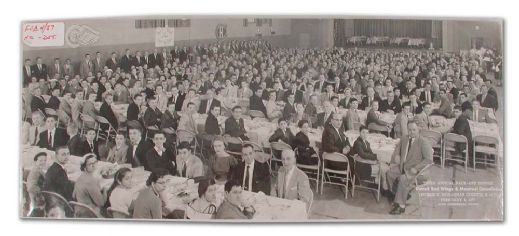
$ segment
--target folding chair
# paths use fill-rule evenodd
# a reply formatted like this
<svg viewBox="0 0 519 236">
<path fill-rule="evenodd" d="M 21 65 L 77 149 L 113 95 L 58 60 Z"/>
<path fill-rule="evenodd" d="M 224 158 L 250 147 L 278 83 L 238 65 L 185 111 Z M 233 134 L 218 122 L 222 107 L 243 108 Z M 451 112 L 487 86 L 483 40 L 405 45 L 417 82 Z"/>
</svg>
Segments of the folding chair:
<svg viewBox="0 0 519 236">
<path fill-rule="evenodd" d="M 465 173 L 467 172 L 467 168 L 469 159 L 468 142 L 466 137 L 464 136 L 452 133 L 448 133 L 444 135 L 443 152 L 443 157 L 442 168 L 444 167 L 445 161 L 450 160 L 455 161 L 459 163 L 463 163 L 465 167 Z M 457 145 L 459 146 L 464 145 L 464 150 L 460 151 L 463 153 L 459 153 L 457 149 Z M 449 156 L 446 155 L 449 154 Z"/>
<path fill-rule="evenodd" d="M 499 141 L 496 137 L 488 136 L 481 135 L 479 136 L 475 136 L 473 140 L 473 168 L 475 172 L 476 163 L 487 165 L 492 165 L 498 168 L 499 157 L 498 145 L 499 147 Z M 476 153 L 482 153 L 484 157 L 480 158 L 476 158 Z M 494 156 L 494 162 L 489 162 L 488 156 Z"/>
<path fill-rule="evenodd" d="M 375 191 L 376 193 L 376 200 L 378 203 L 380 199 L 380 195 L 381 179 L 382 171 L 379 165 L 379 162 L 377 161 L 363 159 L 359 156 L 357 155 L 353 155 L 355 171 L 357 168 L 357 163 L 361 163 L 370 165 L 374 166 L 378 166 L 378 170 L 374 176 L 373 176 L 373 172 L 371 176 L 372 177 L 374 177 L 373 181 L 367 180 L 363 180 L 359 179 L 355 172 L 353 172 L 352 180 L 353 182 L 352 193 L 352 197 L 354 197 L 355 192 L 356 188 Z M 371 184 L 378 186 L 375 188 L 368 186 L 362 185 L 362 183 Z M 358 178 L 359 184 L 357 187 L 356 182 Z"/>
<path fill-rule="evenodd" d="M 63 209 L 65 213 L 66 217 L 73 217 L 74 211 L 74 210 L 70 205 L 69 203 L 64 197 L 57 193 L 49 191 L 42 191 L 42 194 L 44 194 L 46 204 L 56 204 L 56 206 L 63 208 Z"/>
<path fill-rule="evenodd" d="M 74 217 L 77 218 L 104 218 L 89 206 L 85 204 L 73 201 L 70 201 L 69 204 L 74 207 L 75 211 Z"/>
<path fill-rule="evenodd" d="M 300 169 L 308 175 L 309 180 L 314 180 L 316 183 L 316 193 L 319 193 L 320 172 L 321 168 L 321 162 L 319 157 L 318 155 L 316 159 L 318 160 L 318 161 L 316 165 L 307 165 L 298 163 L 296 164 L 299 169 Z M 299 157 L 299 149 L 297 148 L 296 147 L 295 152 L 296 158 Z M 312 177 L 312 175 L 314 175 L 317 177 Z"/>
<path fill-rule="evenodd" d="M 345 188 L 345 199 L 349 198 L 348 197 L 348 185 L 349 183 L 353 184 L 351 180 L 351 175 L 350 166 L 348 158 L 344 155 L 340 153 L 323 153 L 322 158 L 323 156 L 323 161 L 321 179 L 321 186 L 320 190 L 322 195 L 324 184 L 328 184 L 342 186 Z M 327 167 L 327 161 L 333 161 L 337 163 L 346 163 L 346 170 L 337 170 L 331 169 Z M 332 179 L 338 179 L 342 182 L 333 182 Z M 329 180 L 325 180 L 327 175 L 328 179 Z M 340 180 L 346 180 L 343 182 Z"/>
<path fill-rule="evenodd" d="M 280 158 L 276 157 L 276 154 L 279 153 L 279 154 L 284 150 L 292 150 L 292 147 L 289 145 L 285 143 L 279 142 L 271 142 L 270 145 L 271 158 L 270 159 L 270 165 L 272 168 L 272 161 L 282 163 L 282 161 Z"/>
<path fill-rule="evenodd" d="M 96 119 L 98 122 L 99 123 L 96 136 L 96 140 L 98 141 L 100 137 L 106 141 L 107 144 L 109 140 L 109 139 L 117 134 L 117 132 L 106 118 L 101 116 L 97 116 Z M 101 126 L 103 124 L 108 126 L 108 128 L 107 130 L 103 130 Z M 111 135 L 112 133 L 113 131 L 113 135 Z"/>
<path fill-rule="evenodd" d="M 84 136 L 82 135 L 86 134 L 86 129 L 88 128 L 92 128 L 95 130 L 97 130 L 98 123 L 97 122 L 94 118 L 88 115 L 81 113 L 80 114 L 80 115 L 82 122 L 80 134 L 80 136 Z M 90 127 L 91 124 L 93 124 L 93 127 Z"/>
<path fill-rule="evenodd" d="M 256 118 L 266 118 L 264 113 L 262 111 L 256 110 L 249 110 L 249 114 L 253 119 Z"/>
<path fill-rule="evenodd" d="M 413 204 L 412 198 L 413 200 L 415 196 L 416 196 L 418 202 L 417 203 L 416 210 L 409 212 L 411 214 L 417 211 L 422 209 L 423 211 L 423 204 L 422 197 L 420 194 L 416 194 L 417 192 L 417 187 L 423 186 L 428 184 L 431 183 L 430 178 L 430 177 L 426 175 L 427 171 L 434 165 L 432 164 L 428 164 L 418 172 L 414 179 L 414 185 L 409 193 L 411 196 L 410 202 L 409 200 L 407 204 L 409 207 L 407 208 L 412 208 Z M 434 203 L 431 203 L 431 205 L 434 209 Z"/>
<path fill-rule="evenodd" d="M 125 212 L 117 210 L 111 207 L 108 207 L 107 210 L 108 214 L 111 218 L 120 219 L 124 219 L 131 218 L 133 217 L 129 214 Z"/>
<path fill-rule="evenodd" d="M 424 137 L 430 141 L 433 149 L 433 158 L 437 156 L 440 160 L 440 166 L 442 166 L 444 156 L 443 155 L 443 138 L 441 133 L 436 131 L 422 129 L 424 130 L 420 130 L 420 135 Z"/>
</svg>

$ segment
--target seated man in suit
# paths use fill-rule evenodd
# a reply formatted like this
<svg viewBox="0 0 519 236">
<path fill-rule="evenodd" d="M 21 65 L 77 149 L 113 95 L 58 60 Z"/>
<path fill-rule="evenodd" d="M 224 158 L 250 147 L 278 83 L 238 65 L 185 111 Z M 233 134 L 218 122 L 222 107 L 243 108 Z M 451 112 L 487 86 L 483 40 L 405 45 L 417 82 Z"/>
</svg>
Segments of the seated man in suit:
<svg viewBox="0 0 519 236">
<path fill-rule="evenodd" d="M 335 109 L 330 101 L 324 101 L 323 104 L 324 111 L 318 114 L 317 115 L 317 120 L 314 126 L 315 127 L 326 127 L 328 123 L 329 124 L 333 114 L 335 114 L 333 110 Z"/>
<path fill-rule="evenodd" d="M 166 169 L 170 175 L 175 175 L 176 173 L 175 155 L 172 149 L 164 147 L 164 144 L 166 140 L 165 134 L 160 131 L 154 133 L 153 139 L 154 147 L 149 149 L 146 153 L 147 170 L 151 172 L 156 172 L 160 169 Z"/>
<path fill-rule="evenodd" d="M 443 89 L 441 89 L 439 93 L 440 101 L 440 107 L 432 113 L 435 114 L 437 114 L 443 116 L 447 118 L 451 118 L 452 116 L 452 108 L 451 104 L 452 104 L 445 90 Z"/>
<path fill-rule="evenodd" d="M 347 87 L 344 91 L 344 95 L 343 99 L 340 100 L 339 105 L 341 107 L 345 109 L 349 109 L 350 101 L 353 97 L 352 96 L 352 92 L 351 88 Z"/>
<path fill-rule="evenodd" d="M 372 106 L 373 101 L 378 100 L 376 101 L 380 101 L 380 99 L 376 93 L 373 87 L 367 87 L 366 92 L 367 95 L 361 99 L 363 100 L 359 106 L 359 109 L 363 110 L 367 110 L 367 108 Z"/>
<path fill-rule="evenodd" d="M 299 90 L 296 82 L 291 82 L 290 84 L 290 88 L 287 89 L 285 93 L 285 97 L 284 102 L 288 101 L 288 96 L 290 95 L 294 95 L 294 99 L 295 103 L 303 103 L 303 91 Z"/>
<path fill-rule="evenodd" d="M 78 133 L 78 128 L 76 124 L 72 123 L 67 127 L 67 134 L 68 134 L 70 138 L 68 142 L 67 141 L 67 146 L 69 149 L 71 155 L 76 156 L 80 156 L 84 155 L 83 152 L 82 143 L 83 139 L 81 137 Z"/>
<path fill-rule="evenodd" d="M 410 122 L 408 126 L 409 135 L 401 138 L 394 151 L 389 165 L 386 177 L 389 190 L 395 195 L 393 203 L 393 207 L 389 214 L 399 215 L 405 212 L 406 203 L 409 193 L 414 187 L 416 175 L 426 166 L 433 163 L 433 150 L 429 141 L 420 135 L 420 130 L 416 123 Z"/>
<path fill-rule="evenodd" d="M 451 131 L 453 133 L 465 136 L 469 144 L 473 143 L 472 142 L 472 134 L 470 128 L 469 120 L 473 112 L 471 107 L 460 108 L 462 107 L 458 105 L 454 107 L 454 115 L 456 119 L 452 128 Z M 465 144 L 457 143 L 456 146 L 456 150 L 458 153 L 462 153 L 466 147 Z M 469 156 L 473 156 L 473 145 L 468 145 L 469 152 Z"/>
<path fill-rule="evenodd" d="M 49 167 L 45 175 L 43 186 L 43 190 L 57 193 L 64 197 L 64 198 L 68 200 L 72 200 L 72 195 L 74 184 L 70 181 L 68 177 L 67 172 L 64 167 L 67 162 L 69 161 L 70 153 L 66 146 L 57 146 L 56 151 L 55 162 Z"/>
<path fill-rule="evenodd" d="M 129 121 L 134 120 L 142 122 L 142 118 L 143 114 L 142 113 L 141 108 L 143 101 L 143 96 L 139 93 L 140 94 L 135 94 L 133 98 L 133 102 L 128 105 L 127 114 L 127 120 Z"/>
<path fill-rule="evenodd" d="M 366 124 L 368 127 L 372 127 L 377 130 L 389 130 L 391 124 L 390 124 L 386 122 L 381 119 L 381 115 L 379 109 L 379 101 L 376 100 L 372 102 L 372 105 L 370 110 L 367 115 Z"/>
<path fill-rule="evenodd" d="M 99 113 L 102 117 L 106 118 L 115 131 L 117 131 L 119 126 L 117 117 L 116 116 L 111 106 L 112 106 L 113 100 L 113 95 L 109 92 L 107 92 L 104 96 L 104 101 L 101 106 L 100 109 Z M 101 124 L 101 128 L 104 130 L 108 129 L 108 126 L 103 126 L 105 125 Z"/>
<path fill-rule="evenodd" d="M 491 117 L 489 113 L 490 113 L 488 109 L 486 108 L 481 108 L 480 103 L 478 100 L 473 100 L 472 103 L 472 107 L 473 111 L 471 119 L 472 121 L 486 123 L 497 123 L 497 120 L 494 118 L 496 117 Z"/>
<path fill-rule="evenodd" d="M 45 148 L 49 150 L 53 150 L 57 147 L 66 145 L 69 139 L 69 137 L 65 130 L 56 127 L 56 120 L 57 120 L 55 116 L 48 116 L 45 120 L 47 130 L 40 133 L 39 137 L 38 146 L 41 148 Z M 68 153 L 68 147 L 67 150 Z"/>
<path fill-rule="evenodd" d="M 54 87 L 56 88 L 52 88 L 52 93 L 49 99 L 49 100 L 46 105 L 46 108 L 50 108 L 54 110 L 58 110 L 60 105 L 60 101 L 58 97 L 60 96 L 60 88 L 58 87 Z"/>
<path fill-rule="evenodd" d="M 253 146 L 249 144 L 245 144 L 242 148 L 242 161 L 235 168 L 232 179 L 236 181 L 241 182 L 244 190 L 254 192 L 262 192 L 268 195 L 271 189 L 270 169 L 267 163 L 262 163 L 255 160 L 254 156 L 255 154 Z"/>
<path fill-rule="evenodd" d="M 379 105 L 380 105 L 380 110 L 383 112 L 389 112 L 395 114 L 400 113 L 402 109 L 402 105 L 400 100 L 401 99 L 396 96 L 395 96 L 393 90 L 392 92 L 391 90 L 387 92 L 387 99 L 381 101 Z"/>
<path fill-rule="evenodd" d="M 224 190 L 224 200 L 216 212 L 215 219 L 237 219 L 244 220 L 253 218 L 255 211 L 252 206 L 245 206 L 242 200 L 242 188 L 239 182 L 235 180 L 230 180 L 225 183 Z"/>
<path fill-rule="evenodd" d="M 158 129 L 160 127 L 162 114 L 157 107 L 157 100 L 155 97 L 151 97 L 148 102 L 149 107 L 148 107 L 144 113 L 143 120 L 146 127 L 146 128 L 151 127 Z"/>
<path fill-rule="evenodd" d="M 432 110 L 431 105 L 430 103 L 425 102 L 424 104 L 423 102 L 423 107 L 422 112 L 419 113 L 414 116 L 414 120 L 415 124 L 420 128 L 418 129 L 429 129 L 432 127 L 432 123 L 430 121 L 430 115 Z"/>
<path fill-rule="evenodd" d="M 126 157 L 127 163 L 132 165 L 132 168 L 143 166 L 145 169 L 149 168 L 147 166 L 146 155 L 147 151 L 152 148 L 151 144 L 142 138 L 142 127 L 129 126 L 129 137 L 130 141 Z"/>
<path fill-rule="evenodd" d="M 490 93 L 488 86 L 486 84 L 482 84 L 480 87 L 481 94 L 477 95 L 476 98 L 480 103 L 481 106 L 485 108 L 491 108 L 495 111 L 494 112 L 498 109 L 498 101 L 496 95 Z M 492 80 L 488 80 L 486 81 L 490 81 Z"/>
<path fill-rule="evenodd" d="M 283 119 L 279 119 L 278 122 L 278 129 L 276 129 L 274 133 L 269 137 L 269 142 L 282 142 L 289 145 L 292 145 L 292 141 L 294 137 L 293 133 L 291 131 L 288 127 L 288 123 L 287 121 Z"/>
<path fill-rule="evenodd" d="M 287 102 L 284 107 L 283 112 L 283 116 L 281 117 L 285 120 L 289 120 L 296 116 L 295 101 L 295 95 L 291 94 L 290 93 L 287 97 Z"/>
<path fill-rule="evenodd" d="M 219 125 L 217 117 L 220 115 L 220 106 L 213 106 L 210 113 L 209 112 L 205 123 L 205 130 L 206 134 L 213 135 L 220 135 L 221 133 L 220 125 Z"/>
<path fill-rule="evenodd" d="M 97 94 L 93 93 L 92 93 L 88 95 L 88 100 L 84 101 L 82 108 L 82 113 L 89 116 L 95 120 L 98 114 L 96 109 L 95 108 L 95 101 L 97 97 Z M 96 123 L 90 122 L 85 122 L 85 125 L 90 128 L 94 128 L 95 124 Z"/>
<path fill-rule="evenodd" d="M 38 87 L 37 87 L 33 89 L 32 93 L 33 95 L 31 100 L 30 107 L 32 112 L 37 111 L 39 111 L 43 113 L 44 114 L 46 114 L 45 111 L 46 104 L 44 98 L 40 95 L 42 95 L 41 89 Z"/>
<path fill-rule="evenodd" d="M 263 90 L 262 88 L 258 88 L 250 98 L 249 102 L 250 104 L 250 110 L 256 110 L 260 111 L 264 113 L 265 117 L 267 116 L 267 112 L 265 104 L 264 105 L 262 97 L 263 95 Z"/>
<path fill-rule="evenodd" d="M 346 130 L 355 130 L 357 125 L 360 125 L 360 117 L 358 111 L 358 101 L 354 98 L 353 97 L 350 101 L 349 109 L 344 120 L 344 126 Z"/>
<path fill-rule="evenodd" d="M 355 141 L 351 150 L 349 154 L 351 156 L 358 155 L 361 159 L 378 162 L 377 155 L 373 152 L 367 139 L 369 132 L 368 128 L 365 126 L 360 126 L 360 135 Z M 357 177 L 361 180 L 368 180 L 372 176 L 376 175 L 381 167 L 385 168 L 388 165 L 373 165 L 357 162 L 356 161 L 353 168 Z M 383 183 L 385 182 L 385 173 L 388 169 L 383 169 L 380 181 Z"/>
<path fill-rule="evenodd" d="M 426 83 L 424 89 L 424 91 L 420 93 L 419 100 L 422 102 L 426 102 L 431 103 L 435 101 L 435 95 L 436 95 L 434 91 L 431 91 L 431 89 L 432 85 L 430 83 Z"/>
<path fill-rule="evenodd" d="M 313 200 L 313 193 L 310 187 L 308 176 L 301 170 L 296 166 L 295 151 L 286 149 L 282 153 L 282 160 L 283 166 L 279 169 L 278 174 L 277 182 L 271 195 L 286 199 L 293 200 L 295 199 L 300 200 L 306 203 L 308 208 Z"/>
<path fill-rule="evenodd" d="M 177 150 L 178 154 L 177 155 L 177 160 L 176 162 L 177 166 L 177 170 L 178 176 L 186 178 L 194 178 L 204 176 L 204 169 L 202 161 L 196 156 L 192 153 L 192 149 L 190 143 L 186 142 L 182 142 L 178 145 Z"/>
<path fill-rule="evenodd" d="M 331 122 L 325 128 L 322 135 L 322 151 L 325 153 L 340 153 L 346 155 L 350 152 L 351 146 L 348 139 L 345 135 L 342 126 L 342 115 L 337 113 L 333 114 Z M 329 167 L 333 169 L 340 170 L 344 170 L 347 168 L 347 164 L 344 162 L 337 163 L 335 162 L 329 161 Z M 350 160 L 350 163 L 353 163 L 353 160 Z"/>
<path fill-rule="evenodd" d="M 244 121 L 241 117 L 242 112 L 242 108 L 240 106 L 236 106 L 232 108 L 232 116 L 228 118 L 225 122 L 225 134 L 228 134 L 233 137 L 238 137 L 242 139 L 243 140 L 248 140 L 248 139 L 245 128 L 244 127 Z"/>
<path fill-rule="evenodd" d="M 214 89 L 212 88 L 208 88 L 208 89 L 206 92 L 206 97 L 207 99 L 201 101 L 199 108 L 198 113 L 202 114 L 206 114 L 210 113 L 212 107 L 217 106 L 221 106 L 221 105 L 220 101 L 214 98 Z"/>
<path fill-rule="evenodd" d="M 80 145 L 80 156 L 82 156 L 89 153 L 94 153 L 96 156 L 98 160 L 102 160 L 99 154 L 99 150 L 98 143 L 99 142 L 95 141 L 96 135 L 96 131 L 93 129 L 88 129 L 86 132 L 85 136 L 85 140 L 82 141 Z"/>
<path fill-rule="evenodd" d="M 402 107 L 402 111 L 396 115 L 395 120 L 393 124 L 394 137 L 396 138 L 400 138 L 403 136 L 407 136 L 408 134 L 407 125 L 410 119 L 412 120 L 412 115 L 410 106 L 411 106 L 409 102 L 405 102 Z"/>
</svg>

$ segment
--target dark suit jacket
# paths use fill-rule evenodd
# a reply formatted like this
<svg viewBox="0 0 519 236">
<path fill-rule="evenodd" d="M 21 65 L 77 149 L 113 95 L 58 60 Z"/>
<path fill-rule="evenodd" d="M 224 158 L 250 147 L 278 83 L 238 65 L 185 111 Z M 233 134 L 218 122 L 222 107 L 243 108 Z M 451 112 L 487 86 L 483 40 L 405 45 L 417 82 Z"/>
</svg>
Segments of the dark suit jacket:
<svg viewBox="0 0 519 236">
<path fill-rule="evenodd" d="M 113 71 L 115 71 L 119 65 L 118 61 L 119 60 L 115 59 L 115 64 L 114 61 L 111 59 L 113 58 L 108 58 L 110 59 L 107 59 L 105 64 L 107 67 Z"/>
<path fill-rule="evenodd" d="M 292 115 L 296 113 L 296 110 L 294 106 L 296 104 L 291 105 L 290 103 L 286 103 L 283 110 L 283 119 L 288 120 L 292 118 Z"/>
<path fill-rule="evenodd" d="M 425 92 L 424 90 L 423 92 L 421 92 L 419 99 L 419 100 L 423 102 L 426 101 Z M 431 95 L 431 102 L 434 102 L 435 100 L 436 93 L 434 91 L 430 91 Z"/>
<path fill-rule="evenodd" d="M 176 101 L 175 102 L 175 110 L 177 111 L 181 111 L 183 104 L 185 99 L 186 93 L 185 93 L 180 94 L 179 92 L 179 94 Z"/>
<path fill-rule="evenodd" d="M 178 126 L 178 121 L 180 118 L 178 114 L 176 112 L 173 114 L 168 110 L 166 110 L 162 115 L 160 128 L 162 129 L 169 128 L 176 130 Z"/>
<path fill-rule="evenodd" d="M 208 101 L 209 100 L 202 100 L 199 107 L 198 113 L 202 114 L 206 114 L 207 107 Z M 210 105 L 210 109 L 211 109 L 216 106 L 221 106 L 221 102 L 218 100 L 214 98 L 213 99 Z"/>
<path fill-rule="evenodd" d="M 100 160 L 99 150 L 99 146 L 97 141 L 94 140 L 93 143 L 93 151 L 92 151 L 88 143 L 89 142 L 85 139 L 81 141 L 79 145 L 80 145 L 80 150 L 83 152 L 78 156 L 82 156 L 89 153 L 93 153 L 96 154 L 98 160 Z"/>
<path fill-rule="evenodd" d="M 166 148 L 160 156 L 157 152 L 154 147 L 151 147 L 146 153 L 146 157 L 147 167 L 145 167 L 145 170 L 147 170 L 151 172 L 156 172 L 161 169 L 167 170 L 170 175 L 176 175 L 176 164 L 173 164 L 176 160 L 175 156 L 172 150 L 168 148 Z"/>
<path fill-rule="evenodd" d="M 267 195 L 270 195 L 271 189 L 270 170 L 268 164 L 259 162 L 254 159 L 254 166 L 252 178 L 252 189 L 248 191 L 257 192 L 261 191 Z M 244 179 L 245 166 L 245 162 L 240 162 L 234 169 L 232 178 L 240 183 L 243 183 Z"/>
<path fill-rule="evenodd" d="M 254 95 L 251 96 L 249 101 L 250 105 L 250 110 L 255 110 L 262 111 L 267 117 L 267 113 L 266 108 L 261 98 L 254 94 Z"/>
<path fill-rule="evenodd" d="M 112 126 L 117 132 L 118 129 L 118 120 L 115 114 L 110 106 L 105 102 L 103 102 L 100 108 L 100 110 L 99 115 L 107 119 Z M 108 127 L 104 126 L 106 127 L 101 126 L 103 130 L 104 129 L 108 129 Z"/>
<path fill-rule="evenodd" d="M 156 108 L 154 111 L 152 108 L 148 107 L 144 113 L 144 118 L 143 116 L 144 123 L 146 127 L 158 125 L 156 126 L 160 126 L 161 121 L 160 120 L 162 116 L 162 113 Z"/>
<path fill-rule="evenodd" d="M 85 154 L 85 152 L 83 149 L 83 144 L 82 146 L 83 140 L 79 135 L 80 134 L 77 134 L 72 137 L 71 137 L 67 143 L 70 153 L 70 155 L 77 156 L 81 156 Z"/>
<path fill-rule="evenodd" d="M 290 89 L 289 89 L 285 91 L 284 97 L 284 101 L 287 102 L 288 102 L 287 100 L 288 96 L 294 94 L 295 96 L 295 103 L 303 103 L 303 92 L 301 90 L 297 90 L 294 92 Z"/>
<path fill-rule="evenodd" d="M 54 162 L 48 169 L 45 175 L 44 181 L 43 190 L 48 191 L 54 192 L 59 194 L 69 201 L 72 200 L 72 193 L 74 188 L 74 184 L 69 180 L 66 172 L 58 163 Z"/>
<path fill-rule="evenodd" d="M 484 101 L 482 101 L 482 94 L 478 94 L 480 95 L 477 95 L 476 99 L 480 102 L 481 106 L 487 108 L 492 108 L 495 112 L 498 108 L 498 101 L 496 97 L 490 94 L 487 94 Z"/>
<path fill-rule="evenodd" d="M 31 103 L 30 102 L 31 111 L 33 112 L 39 110 L 44 114 L 46 114 L 44 108 L 45 110 L 46 105 L 44 99 L 41 97 L 32 96 Z"/>
<path fill-rule="evenodd" d="M 333 114 L 333 112 L 330 114 L 326 120 L 324 120 L 325 118 L 325 112 L 322 112 L 317 114 L 317 120 L 314 126 L 313 127 L 325 126 L 329 124 L 332 118 Z"/>
<path fill-rule="evenodd" d="M 206 134 L 215 135 L 219 135 L 221 134 L 221 130 L 216 117 L 211 113 L 209 113 L 205 123 L 205 130 Z"/>
<path fill-rule="evenodd" d="M 122 70 L 126 72 L 130 72 L 131 64 L 132 60 L 132 56 L 123 55 L 120 61 L 120 66 Z"/>
<path fill-rule="evenodd" d="M 284 134 L 283 131 L 279 128 L 275 130 L 274 134 L 272 134 L 269 138 L 269 142 L 277 142 L 281 140 L 287 144 L 292 145 L 292 143 L 294 136 L 291 131 L 291 130 L 287 128 L 286 132 Z"/>
<path fill-rule="evenodd" d="M 246 132 L 245 128 L 244 127 L 244 120 L 241 118 L 240 117 L 239 124 L 232 116 L 225 121 L 225 134 L 229 134 L 230 136 L 235 137 L 246 138 L 245 134 Z"/>
<path fill-rule="evenodd" d="M 323 152 L 332 153 L 336 152 L 341 153 L 342 153 L 343 148 L 348 147 L 346 146 L 351 146 L 348 139 L 344 134 L 343 129 L 339 129 L 340 133 L 341 134 L 338 134 L 334 127 L 330 124 L 326 125 L 322 135 L 322 146 Z"/>
<path fill-rule="evenodd" d="M 48 142 L 48 130 L 44 131 L 45 132 L 40 133 L 38 145 L 41 148 L 45 148 L 51 150 L 55 150 L 56 147 L 62 146 L 66 145 L 69 140 L 69 137 L 65 130 L 58 128 L 57 127 L 52 138 L 54 139 L 54 144 L 52 147 Z"/>
<path fill-rule="evenodd" d="M 127 110 L 127 119 L 128 121 L 133 120 L 139 120 L 138 117 L 140 110 L 138 106 L 134 103 L 130 103 Z"/>
<path fill-rule="evenodd" d="M 31 66 L 32 72 L 32 77 L 36 77 L 39 79 L 43 78 L 47 80 L 48 74 L 47 66 L 44 64 L 41 65 L 42 69 L 41 70 L 39 69 L 37 64 Z"/>
<path fill-rule="evenodd" d="M 383 112 L 387 112 L 389 110 L 393 110 L 394 112 L 394 114 L 400 113 L 402 109 L 401 103 L 399 99 L 395 97 L 392 103 L 390 104 L 389 104 L 387 99 L 380 101 L 380 108 L 379 110 Z"/>
<path fill-rule="evenodd" d="M 367 125 L 371 124 L 369 123 L 374 123 L 378 125 L 385 126 L 386 124 L 387 123 L 381 120 L 382 119 L 377 118 L 375 111 L 372 109 L 371 108 L 367 115 L 366 124 Z"/>
<path fill-rule="evenodd" d="M 57 110 L 59 109 L 60 101 L 57 97 L 53 96 L 51 96 L 47 104 L 46 105 L 47 108 L 51 108 L 52 109 Z"/>
<path fill-rule="evenodd" d="M 366 141 L 365 143 L 359 136 L 354 143 L 352 148 L 349 154 L 350 156 L 354 156 L 356 153 L 361 158 L 367 160 L 377 160 L 377 155 L 373 153 L 373 152 L 370 147 L 370 144 Z M 362 180 L 368 179 L 371 175 L 371 165 L 358 162 L 357 162 L 354 168 L 355 170 L 356 175 Z"/>
<path fill-rule="evenodd" d="M 153 147 L 151 143 L 142 139 L 141 140 L 137 146 L 137 148 L 135 152 L 135 156 L 133 156 L 133 146 L 129 145 L 127 153 L 126 159 L 129 164 L 132 164 L 132 168 L 143 166 L 144 166 L 146 170 L 147 167 L 146 154 L 149 149 Z"/>
<path fill-rule="evenodd" d="M 452 132 L 456 134 L 462 135 L 466 137 L 469 143 L 469 146 L 471 146 L 470 144 L 472 141 L 472 136 L 470 128 L 469 120 L 466 115 L 462 114 L 461 116 L 457 118 L 452 128 Z"/>
<path fill-rule="evenodd" d="M 366 96 L 362 98 L 362 102 L 359 104 L 359 108 L 360 110 L 364 110 L 368 107 L 371 106 L 372 102 L 375 100 L 379 101 L 380 104 L 380 99 L 379 97 L 375 95 L 373 100 L 368 105 L 368 97 Z"/>
</svg>

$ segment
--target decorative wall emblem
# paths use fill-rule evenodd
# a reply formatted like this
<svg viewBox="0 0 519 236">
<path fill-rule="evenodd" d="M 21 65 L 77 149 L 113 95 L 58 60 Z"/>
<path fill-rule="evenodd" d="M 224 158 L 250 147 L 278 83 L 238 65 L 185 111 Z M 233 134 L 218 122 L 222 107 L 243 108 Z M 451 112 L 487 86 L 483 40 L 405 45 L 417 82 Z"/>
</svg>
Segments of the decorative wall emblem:
<svg viewBox="0 0 519 236">
<path fill-rule="evenodd" d="M 65 40 L 70 47 L 75 48 L 82 46 L 87 46 L 95 44 L 99 39 L 100 38 L 99 33 L 100 32 L 96 31 L 90 27 L 85 25 L 73 25 L 69 27 L 68 28 L 66 32 L 65 39 Z"/>
<path fill-rule="evenodd" d="M 227 37 L 227 25 L 225 24 L 218 24 L 216 27 L 215 31 L 215 35 L 217 39 L 222 39 Z"/>
</svg>

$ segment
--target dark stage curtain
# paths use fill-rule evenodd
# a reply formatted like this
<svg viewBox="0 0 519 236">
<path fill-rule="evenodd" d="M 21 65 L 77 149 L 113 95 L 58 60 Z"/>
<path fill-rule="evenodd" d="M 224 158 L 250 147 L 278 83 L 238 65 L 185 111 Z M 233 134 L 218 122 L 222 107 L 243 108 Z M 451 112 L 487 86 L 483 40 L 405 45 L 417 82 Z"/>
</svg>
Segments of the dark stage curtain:
<svg viewBox="0 0 519 236">
<path fill-rule="evenodd" d="M 359 36 L 368 36 L 366 37 L 377 36 L 399 37 L 422 38 L 431 38 L 431 32 L 433 21 L 429 20 L 399 20 L 377 19 L 354 19 L 354 35 Z"/>
</svg>

